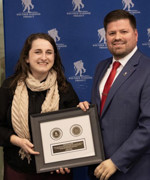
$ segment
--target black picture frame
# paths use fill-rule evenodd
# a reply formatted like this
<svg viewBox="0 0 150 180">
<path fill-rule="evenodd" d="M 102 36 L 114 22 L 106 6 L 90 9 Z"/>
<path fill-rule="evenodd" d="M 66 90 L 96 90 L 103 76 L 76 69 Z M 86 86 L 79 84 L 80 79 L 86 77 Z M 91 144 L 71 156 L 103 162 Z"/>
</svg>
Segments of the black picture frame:
<svg viewBox="0 0 150 180">
<path fill-rule="evenodd" d="M 34 114 L 30 116 L 32 135 L 33 142 L 35 151 L 40 152 L 40 155 L 35 156 L 36 165 L 36 169 L 37 173 L 53 171 L 61 167 L 66 168 L 64 167 L 70 168 L 89 165 L 93 164 L 97 164 L 104 160 L 104 153 L 102 140 L 99 122 L 98 118 L 97 109 L 95 105 L 90 105 L 90 108 L 85 112 L 78 108 L 77 107 L 45 113 Z M 72 139 L 60 142 L 60 140 L 56 141 L 56 146 L 52 139 L 57 139 L 57 136 L 61 137 L 63 136 L 62 134 L 69 130 L 61 130 L 61 126 L 62 128 L 64 123 L 66 128 L 67 123 L 69 127 L 75 125 L 74 129 L 72 129 L 69 131 L 78 135 L 78 137 L 75 137 L 75 141 L 73 138 L 74 134 L 69 136 L 69 138 L 71 137 Z M 85 134 L 84 138 L 80 135 L 82 130 Z M 59 128 L 55 130 L 55 125 L 53 124 L 58 124 Z M 90 141 L 93 146 L 93 151 L 91 151 Z M 89 132 L 85 132 L 88 124 Z M 62 138 L 68 138 L 68 134 Z M 50 130 L 48 128 L 52 128 L 54 131 Z M 91 156 L 90 153 L 94 153 Z M 58 149 L 58 154 L 56 153 Z M 53 160 L 51 163 L 51 159 Z M 54 160 L 57 159 L 57 161 Z M 56 137 L 55 135 L 56 132 Z"/>
</svg>

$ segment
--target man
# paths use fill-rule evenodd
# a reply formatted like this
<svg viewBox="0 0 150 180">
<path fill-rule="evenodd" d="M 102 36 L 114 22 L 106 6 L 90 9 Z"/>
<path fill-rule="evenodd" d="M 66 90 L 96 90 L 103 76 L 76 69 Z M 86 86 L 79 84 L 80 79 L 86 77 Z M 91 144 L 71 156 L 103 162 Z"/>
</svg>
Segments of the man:
<svg viewBox="0 0 150 180">
<path fill-rule="evenodd" d="M 89 167 L 90 176 L 92 180 L 100 179 L 101 180 L 150 180 L 150 59 L 143 55 L 137 48 L 138 34 L 136 27 L 136 22 L 135 17 L 125 10 L 114 10 L 106 15 L 104 22 L 104 26 L 106 33 L 107 46 L 113 56 L 113 57 L 100 62 L 97 67 L 94 78 L 92 93 L 92 103 L 97 105 L 98 110 L 100 117 L 100 123 L 103 140 L 105 155 L 105 160 L 98 165 Z M 115 73 L 115 77 L 111 85 L 105 82 L 107 81 L 109 75 L 112 70 L 112 65 L 115 61 L 120 65 Z M 78 104 L 81 109 L 85 110 L 89 108 L 89 103 L 86 101 Z M 111 86 L 110 90 L 107 86 Z"/>
</svg>

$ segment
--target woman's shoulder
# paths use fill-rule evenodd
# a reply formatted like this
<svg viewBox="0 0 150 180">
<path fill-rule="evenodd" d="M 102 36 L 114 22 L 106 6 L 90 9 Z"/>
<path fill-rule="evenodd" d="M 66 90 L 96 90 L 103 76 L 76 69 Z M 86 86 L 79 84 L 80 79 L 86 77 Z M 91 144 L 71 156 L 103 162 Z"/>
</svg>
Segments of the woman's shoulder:
<svg viewBox="0 0 150 180">
<path fill-rule="evenodd" d="M 59 95 L 62 95 L 65 99 L 65 97 L 69 98 L 67 97 L 76 98 L 78 99 L 78 97 L 72 84 L 68 81 L 66 81 L 66 87 L 63 92 L 62 90 L 58 92 L 61 94 Z"/>
<path fill-rule="evenodd" d="M 5 100 L 9 98 L 12 98 L 13 94 L 13 91 L 10 87 L 10 85 L 13 79 L 10 77 L 6 79 L 3 81 L 1 88 L 0 86 L 0 99 L 3 99 L 4 97 Z"/>
<path fill-rule="evenodd" d="M 66 79 L 66 82 L 67 86 L 72 88 L 72 84 L 68 81 Z"/>
<path fill-rule="evenodd" d="M 67 93 L 71 91 L 74 91 L 72 84 L 68 81 L 66 79 L 66 87 L 64 89 L 64 94 L 66 92 Z"/>
<path fill-rule="evenodd" d="M 12 75 L 11 77 L 6 78 L 3 82 L 1 87 L 5 88 L 9 88 L 10 85 L 13 80 L 13 79 Z"/>
</svg>

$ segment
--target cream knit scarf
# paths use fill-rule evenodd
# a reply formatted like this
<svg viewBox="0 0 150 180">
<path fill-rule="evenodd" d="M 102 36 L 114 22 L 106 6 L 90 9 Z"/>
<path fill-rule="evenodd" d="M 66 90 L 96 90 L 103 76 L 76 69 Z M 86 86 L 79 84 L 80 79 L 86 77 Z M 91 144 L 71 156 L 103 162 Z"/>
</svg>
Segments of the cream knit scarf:
<svg viewBox="0 0 150 180">
<path fill-rule="evenodd" d="M 41 113 L 53 111 L 58 110 L 59 106 L 59 97 L 57 81 L 57 75 L 56 71 L 52 70 L 51 70 L 48 75 L 46 80 L 44 82 L 40 83 L 40 81 L 36 79 L 29 73 L 28 72 L 28 77 L 27 77 L 25 82 L 19 81 L 16 88 L 12 103 L 11 113 L 12 121 L 13 128 L 16 134 L 21 138 L 25 138 L 29 140 L 30 142 L 30 136 L 28 122 L 28 113 L 29 99 L 28 94 L 27 87 L 33 91 L 42 91 L 47 90 L 46 98 L 45 99 L 42 105 L 41 109 Z M 30 159 L 30 154 L 28 154 L 21 149 L 20 148 L 19 155 L 20 155 L 22 160 L 26 157 L 28 159 L 28 163 L 30 163 L 31 157 Z"/>
</svg>

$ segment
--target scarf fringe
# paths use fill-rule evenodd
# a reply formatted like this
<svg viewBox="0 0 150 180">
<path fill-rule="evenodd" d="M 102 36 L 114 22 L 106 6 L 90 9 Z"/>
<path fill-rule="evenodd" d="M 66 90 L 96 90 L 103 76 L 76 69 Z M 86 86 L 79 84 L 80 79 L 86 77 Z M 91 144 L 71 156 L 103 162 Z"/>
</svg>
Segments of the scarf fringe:
<svg viewBox="0 0 150 180">
<path fill-rule="evenodd" d="M 26 157 L 28 161 L 28 164 L 30 164 L 30 162 L 32 159 L 31 160 L 31 155 L 27 153 L 21 148 L 19 151 L 19 155 L 23 161 Z"/>
</svg>

